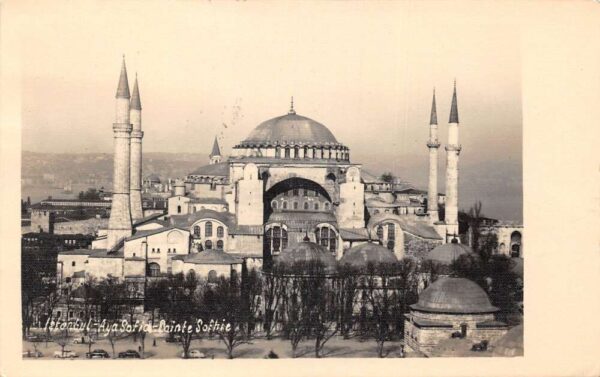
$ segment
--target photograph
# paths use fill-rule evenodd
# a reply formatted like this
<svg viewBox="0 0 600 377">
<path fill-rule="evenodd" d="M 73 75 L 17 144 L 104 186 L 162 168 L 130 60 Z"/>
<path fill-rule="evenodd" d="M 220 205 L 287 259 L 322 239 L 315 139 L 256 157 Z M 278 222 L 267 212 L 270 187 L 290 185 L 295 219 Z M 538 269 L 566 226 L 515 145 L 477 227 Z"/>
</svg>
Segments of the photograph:
<svg viewBox="0 0 600 377">
<path fill-rule="evenodd" d="M 431 14 L 424 31 L 422 18 L 403 2 L 345 5 L 341 3 L 274 3 L 164 2 L 144 7 L 138 2 L 58 3 L 22 32 L 23 60 L 34 63 L 22 65 L 21 196 L 21 326 L 23 359 L 307 359 L 366 358 L 523 357 L 526 232 L 523 222 L 523 142 L 520 35 L 509 21 L 485 22 L 475 18 L 455 22 L 442 13 Z M 162 17 L 168 4 L 169 19 Z"/>
</svg>

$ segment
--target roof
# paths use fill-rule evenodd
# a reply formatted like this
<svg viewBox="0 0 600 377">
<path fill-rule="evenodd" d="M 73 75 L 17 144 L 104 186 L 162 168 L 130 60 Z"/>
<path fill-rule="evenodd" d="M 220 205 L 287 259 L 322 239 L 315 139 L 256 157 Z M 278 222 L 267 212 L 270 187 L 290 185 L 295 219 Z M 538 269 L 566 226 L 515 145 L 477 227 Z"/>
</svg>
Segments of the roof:
<svg viewBox="0 0 600 377">
<path fill-rule="evenodd" d="M 188 175 L 212 176 L 229 176 L 229 166 L 228 162 L 220 162 L 220 163 L 205 165 L 200 167 Z"/>
<path fill-rule="evenodd" d="M 181 230 L 187 232 L 189 232 L 189 230 L 185 228 L 176 226 L 167 226 L 169 227 L 154 229 L 146 230 L 142 230 L 138 231 L 133 235 L 125 239 L 128 241 L 137 239 L 150 236 L 168 231 L 170 231 L 176 229 Z"/>
<path fill-rule="evenodd" d="M 307 227 L 313 227 L 321 223 L 328 223 L 337 227 L 337 220 L 334 214 L 330 212 L 316 211 L 277 211 L 272 213 L 266 223 L 271 223 L 276 222 L 285 223 L 289 228 L 300 229 L 304 230 Z"/>
<path fill-rule="evenodd" d="M 215 137 L 212 149 L 210 156 L 220 156 L 221 154 L 219 146 L 217 137 Z"/>
<path fill-rule="evenodd" d="M 361 174 L 361 179 L 362 179 L 364 183 L 387 183 L 381 179 L 368 171 L 364 169 L 362 169 Z"/>
<path fill-rule="evenodd" d="M 131 109 L 140 110 L 142 109 L 138 86 L 138 84 L 137 73 L 136 76 L 134 84 L 132 96 L 130 102 L 130 107 Z"/>
<path fill-rule="evenodd" d="M 234 227 L 229 229 L 229 234 L 236 235 L 262 235 L 264 231 L 264 227 L 261 225 L 235 225 Z"/>
<path fill-rule="evenodd" d="M 160 213 L 155 213 L 157 214 L 152 214 L 148 216 L 142 218 L 138 220 L 133 221 L 133 225 L 139 225 L 150 222 L 153 220 L 157 219 L 162 216 L 164 216 L 164 214 Z"/>
<path fill-rule="evenodd" d="M 472 281 L 464 278 L 450 277 L 441 277 L 424 290 L 422 291 L 416 304 L 411 305 L 411 309 L 426 312 L 441 313 L 464 314 L 492 313 L 498 311 L 498 308 L 492 306 L 487 294 L 479 285 Z"/>
<path fill-rule="evenodd" d="M 288 114 L 270 119 L 260 124 L 251 132 L 247 138 L 240 143 L 242 147 L 251 145 L 296 144 L 325 145 L 340 145 L 329 129 L 322 124 L 311 119 L 297 114 L 293 111 Z"/>
<path fill-rule="evenodd" d="M 130 93 L 129 89 L 127 73 L 125 61 L 125 57 L 123 55 L 123 59 L 118 86 L 116 94 L 116 98 L 125 98 L 129 99 L 130 97 Z"/>
<path fill-rule="evenodd" d="M 494 346 L 493 353 L 494 356 L 504 357 L 508 357 L 523 356 L 524 352 L 523 335 L 523 324 L 511 328 L 502 338 L 500 338 Z"/>
<path fill-rule="evenodd" d="M 454 84 L 454 88 L 451 106 L 451 109 L 449 119 L 449 123 L 459 123 L 457 103 L 456 82 L 455 80 Z"/>
<path fill-rule="evenodd" d="M 89 258 L 123 258 L 124 254 L 122 250 L 121 250 L 117 252 L 109 252 L 108 250 L 104 249 L 97 249 L 91 254 L 90 254 Z"/>
<path fill-rule="evenodd" d="M 377 265 L 383 263 L 387 263 L 391 264 L 399 261 L 392 251 L 378 244 L 372 243 L 365 243 L 353 247 L 346 251 L 340 260 L 340 264 L 348 264 L 354 267 L 360 268 L 364 268 L 370 263 Z"/>
<path fill-rule="evenodd" d="M 275 256 L 275 262 L 288 266 L 288 267 L 302 263 L 304 264 L 314 262 L 322 264 L 324 268 L 324 272 L 328 274 L 336 272 L 336 261 L 334 256 L 325 248 L 313 242 L 304 241 L 291 246 L 285 249 L 279 254 Z"/>
<path fill-rule="evenodd" d="M 161 182 L 160 177 L 156 174 L 150 174 L 144 179 L 148 181 L 160 183 Z"/>
<path fill-rule="evenodd" d="M 405 218 L 392 213 L 379 213 L 371 216 L 369 220 L 369 228 L 385 221 L 388 220 L 398 223 L 403 231 L 421 238 L 436 240 L 441 240 L 443 239 L 432 226 L 424 222 L 414 220 Z"/>
<path fill-rule="evenodd" d="M 71 250 L 67 250 L 59 252 L 58 255 L 89 255 L 96 251 L 97 250 L 89 249 L 75 249 Z"/>
<path fill-rule="evenodd" d="M 417 327 L 436 327 L 451 328 L 454 326 L 450 323 L 448 323 L 439 321 L 435 321 L 417 318 L 416 319 L 414 316 L 412 320 Z"/>
<path fill-rule="evenodd" d="M 366 228 L 340 228 L 339 231 L 340 236 L 343 240 L 350 241 L 360 241 L 369 240 L 369 236 L 368 232 Z"/>
<path fill-rule="evenodd" d="M 458 259 L 462 255 L 469 255 L 476 256 L 473 250 L 469 247 L 463 244 L 457 243 L 447 243 L 438 246 L 425 255 L 424 259 L 433 261 L 444 264 L 450 264 L 454 261 Z"/>
<path fill-rule="evenodd" d="M 243 260 L 220 250 L 206 250 L 206 251 L 188 254 L 181 258 L 177 258 L 182 260 L 186 263 L 201 264 L 215 264 L 213 265 L 221 264 L 225 264 L 229 265 L 234 264 L 239 264 L 243 262 Z"/>
<path fill-rule="evenodd" d="M 204 219 L 213 219 L 221 222 L 227 226 L 231 228 L 235 225 L 235 215 L 228 212 L 220 212 L 209 209 L 203 209 L 201 210 L 190 214 L 184 215 L 174 215 L 170 217 L 170 224 L 174 226 L 179 227 L 187 228 L 189 227 L 199 220 Z"/>
<path fill-rule="evenodd" d="M 192 203 L 209 204 L 219 204 L 226 205 L 227 203 L 224 199 L 211 197 L 207 197 L 203 198 L 191 198 L 190 202 Z"/>
</svg>

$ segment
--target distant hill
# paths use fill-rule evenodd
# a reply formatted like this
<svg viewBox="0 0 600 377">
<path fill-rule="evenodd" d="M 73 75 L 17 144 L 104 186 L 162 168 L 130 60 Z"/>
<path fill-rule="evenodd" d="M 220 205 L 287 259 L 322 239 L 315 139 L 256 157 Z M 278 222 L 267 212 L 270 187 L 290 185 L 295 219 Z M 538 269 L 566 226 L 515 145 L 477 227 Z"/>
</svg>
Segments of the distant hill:
<svg viewBox="0 0 600 377">
<path fill-rule="evenodd" d="M 72 181 L 74 194 L 88 187 L 111 187 L 113 163 L 111 153 L 42 153 L 23 151 L 22 156 L 22 177 L 30 178 L 22 189 L 22 196 L 31 196 L 34 201 L 53 195 L 60 198 L 65 182 Z M 522 162 L 512 160 L 468 162 L 463 159 L 460 166 L 459 197 L 460 208 L 467 210 L 477 199 L 483 201 L 483 212 L 488 216 L 506 220 L 522 221 Z M 363 163 L 363 168 L 376 175 L 389 171 L 419 188 L 426 189 L 428 176 L 428 161 L 420 156 L 392 156 L 378 155 L 376 160 L 371 156 L 352 155 L 352 162 Z M 199 153 L 175 153 L 149 152 L 143 154 L 143 177 L 153 173 L 158 174 L 162 179 L 184 177 L 198 167 L 208 163 L 208 151 Z M 444 193 L 444 158 L 440 155 L 439 188 Z M 43 179 L 44 174 L 54 176 L 54 183 Z M 49 187 L 55 187 L 53 194 Z"/>
</svg>

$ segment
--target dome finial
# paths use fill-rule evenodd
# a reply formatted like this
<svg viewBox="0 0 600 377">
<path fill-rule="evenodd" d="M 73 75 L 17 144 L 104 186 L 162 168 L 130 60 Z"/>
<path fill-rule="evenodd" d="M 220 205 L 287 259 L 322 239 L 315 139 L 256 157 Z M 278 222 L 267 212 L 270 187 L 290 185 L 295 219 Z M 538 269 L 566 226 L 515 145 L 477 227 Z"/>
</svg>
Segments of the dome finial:
<svg viewBox="0 0 600 377">
<path fill-rule="evenodd" d="M 289 114 L 296 114 L 295 110 L 294 109 L 294 100 L 292 95 L 291 99 L 291 103 L 290 107 Z"/>
</svg>

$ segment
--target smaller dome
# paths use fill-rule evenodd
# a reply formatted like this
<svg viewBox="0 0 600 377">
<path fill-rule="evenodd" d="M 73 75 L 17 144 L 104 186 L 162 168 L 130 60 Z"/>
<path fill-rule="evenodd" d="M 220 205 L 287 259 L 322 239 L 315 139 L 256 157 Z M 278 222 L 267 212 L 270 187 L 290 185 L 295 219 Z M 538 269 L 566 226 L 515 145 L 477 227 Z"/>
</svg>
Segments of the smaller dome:
<svg viewBox="0 0 600 377">
<path fill-rule="evenodd" d="M 471 314 L 486 313 L 492 313 L 498 311 L 498 308 L 492 306 L 487 294 L 479 285 L 472 281 L 464 278 L 448 277 L 441 277 L 420 293 L 418 302 L 410 307 L 413 309 L 419 311 L 439 313 Z"/>
<path fill-rule="evenodd" d="M 470 247 L 463 244 L 451 242 L 437 246 L 426 255 L 423 259 L 445 264 L 450 264 L 457 259 L 462 255 L 476 255 Z"/>
<path fill-rule="evenodd" d="M 494 347 L 493 356 L 508 357 L 523 356 L 524 352 L 523 337 L 523 325 L 522 324 L 512 328 L 501 338 L 497 342 Z"/>
<path fill-rule="evenodd" d="M 331 274 L 336 272 L 336 261 L 334 256 L 325 248 L 313 242 L 305 241 L 284 249 L 280 254 L 276 256 L 276 262 L 289 266 L 293 266 L 294 264 L 301 263 L 320 262 L 324 267 L 324 273 Z"/>
<path fill-rule="evenodd" d="M 365 268 L 369 263 L 373 263 L 375 265 L 382 263 L 394 263 L 399 261 L 392 251 L 376 243 L 365 243 L 353 247 L 348 250 L 340 260 L 340 264 L 348 264 L 357 268 Z"/>
</svg>

